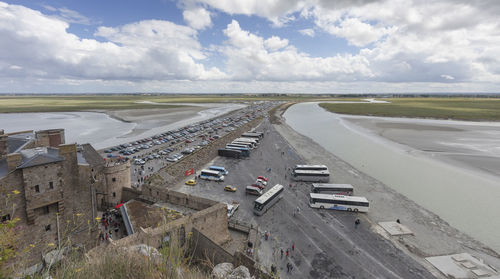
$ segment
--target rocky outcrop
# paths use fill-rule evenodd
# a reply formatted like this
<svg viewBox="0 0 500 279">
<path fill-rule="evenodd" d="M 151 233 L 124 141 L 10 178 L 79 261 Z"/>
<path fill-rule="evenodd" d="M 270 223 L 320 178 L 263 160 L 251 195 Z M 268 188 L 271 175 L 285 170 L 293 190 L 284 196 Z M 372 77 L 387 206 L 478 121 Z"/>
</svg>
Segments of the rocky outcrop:
<svg viewBox="0 0 500 279">
<path fill-rule="evenodd" d="M 247 267 L 243 266 L 239 266 L 239 267 L 233 269 L 233 264 L 229 263 L 221 263 L 217 265 L 216 265 L 213 270 L 212 272 L 212 276 L 217 279 L 255 279 L 255 277 L 251 276 L 249 271 Z"/>
</svg>

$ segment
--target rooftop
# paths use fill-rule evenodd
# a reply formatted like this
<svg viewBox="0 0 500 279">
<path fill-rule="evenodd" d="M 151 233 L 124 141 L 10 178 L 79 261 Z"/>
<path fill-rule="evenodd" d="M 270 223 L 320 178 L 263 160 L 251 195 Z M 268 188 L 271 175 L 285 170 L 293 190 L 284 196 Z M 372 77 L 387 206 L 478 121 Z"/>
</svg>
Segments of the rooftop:
<svg viewBox="0 0 500 279">
<path fill-rule="evenodd" d="M 23 147 L 34 139 L 34 134 L 31 132 L 27 132 L 25 133 L 16 134 L 12 135 L 8 135 L 8 153 L 15 153 L 20 151 Z"/>
<path fill-rule="evenodd" d="M 97 166 L 104 165 L 104 161 L 102 156 L 89 144 L 83 144 L 78 147 L 77 157 L 78 163 L 79 164 L 87 164 L 93 166 Z"/>
<path fill-rule="evenodd" d="M 22 163 L 18 167 L 19 169 L 36 166 L 51 163 L 62 161 L 65 159 L 59 156 L 59 151 L 57 148 L 47 147 L 37 147 L 39 148 L 28 149 L 20 151 L 22 158 Z"/>
</svg>

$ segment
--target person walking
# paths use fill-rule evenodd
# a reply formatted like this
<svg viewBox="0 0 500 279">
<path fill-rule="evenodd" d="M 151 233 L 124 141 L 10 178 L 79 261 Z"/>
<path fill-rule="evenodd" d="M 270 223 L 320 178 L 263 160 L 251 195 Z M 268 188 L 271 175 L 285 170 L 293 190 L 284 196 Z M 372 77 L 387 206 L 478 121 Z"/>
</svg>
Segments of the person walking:
<svg viewBox="0 0 500 279">
<path fill-rule="evenodd" d="M 292 251 L 294 251 L 295 245 L 294 247 L 294 243 L 292 243 Z"/>
<path fill-rule="evenodd" d="M 290 270 L 291 264 L 288 262 L 287 265 L 287 271 L 289 274 Z"/>
<path fill-rule="evenodd" d="M 360 223 L 360 219 L 359 218 L 355 220 L 355 228 L 357 228 Z"/>
<path fill-rule="evenodd" d="M 289 249 L 287 249 L 286 252 L 286 256 L 288 259 L 289 255 Z"/>
<path fill-rule="evenodd" d="M 283 256 L 284 252 L 282 248 L 281 248 L 280 252 L 281 254 L 281 258 L 283 258 Z"/>
</svg>

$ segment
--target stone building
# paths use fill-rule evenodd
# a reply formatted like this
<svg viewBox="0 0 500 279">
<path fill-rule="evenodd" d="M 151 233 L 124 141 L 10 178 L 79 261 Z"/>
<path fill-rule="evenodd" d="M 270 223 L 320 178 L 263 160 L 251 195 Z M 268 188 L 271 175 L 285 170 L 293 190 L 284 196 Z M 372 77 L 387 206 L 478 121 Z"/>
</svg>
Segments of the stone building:
<svg viewBox="0 0 500 279">
<path fill-rule="evenodd" d="M 64 129 L 53 129 L 35 132 L 27 131 L 6 134 L 0 129 L 0 221 L 18 218 L 16 225 L 19 234 L 18 251 L 27 251 L 22 257 L 28 265 L 38 262 L 45 253 L 58 247 L 72 245 L 91 247 L 96 243 L 96 219 L 99 211 L 115 205 L 121 201 L 121 187 L 130 187 L 130 162 L 106 162 L 91 145 L 65 144 Z"/>
</svg>

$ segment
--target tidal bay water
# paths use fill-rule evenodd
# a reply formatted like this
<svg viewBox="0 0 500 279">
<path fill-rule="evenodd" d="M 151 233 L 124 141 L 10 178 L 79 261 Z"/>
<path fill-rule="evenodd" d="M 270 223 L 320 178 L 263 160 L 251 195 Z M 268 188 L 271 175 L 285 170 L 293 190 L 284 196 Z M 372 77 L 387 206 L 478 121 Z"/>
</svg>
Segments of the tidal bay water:
<svg viewBox="0 0 500 279">
<path fill-rule="evenodd" d="M 329 151 L 358 169 L 384 183 L 422 206 L 438 215 L 453 226 L 486 244 L 496 251 L 500 251 L 500 219 L 497 215 L 500 211 L 500 177 L 488 172 L 483 172 L 473 167 L 447 160 L 440 160 L 432 157 L 437 153 L 427 153 L 400 142 L 392 141 L 374 131 L 370 131 L 352 121 L 353 117 L 331 113 L 321 108 L 315 103 L 302 103 L 291 106 L 284 114 L 286 123 L 298 132 L 309 137 Z M 428 133 L 429 129 L 422 130 L 422 126 L 436 126 L 433 120 L 414 120 L 419 126 L 411 127 L 412 119 L 406 119 L 406 123 L 411 123 L 403 128 L 411 132 L 420 133 L 420 141 L 431 141 L 434 134 Z M 485 136 L 490 135 L 490 142 L 496 140 L 496 136 L 500 130 L 499 125 L 485 126 L 481 123 L 470 123 L 468 124 L 481 126 L 481 131 Z M 455 135 L 460 134 L 460 129 L 454 127 L 454 121 L 439 124 L 444 125 Z M 441 134 L 448 147 L 461 140 L 461 138 L 447 138 Z M 398 138 L 404 138 L 401 131 L 398 131 Z M 468 157 L 467 153 L 462 153 L 462 157 Z M 378 121 L 376 117 L 372 117 L 372 121 Z M 496 146 L 489 146 L 495 151 Z M 477 142 L 477 146 L 483 143 Z"/>
<path fill-rule="evenodd" d="M 193 113 L 192 117 L 185 118 L 166 125 L 161 125 L 162 121 L 149 121 L 141 125 L 134 123 L 124 122 L 113 118 L 104 113 L 94 112 L 62 112 L 40 113 L 0 113 L 0 129 L 4 129 L 6 133 L 27 130 L 37 130 L 61 128 L 65 129 L 66 143 L 76 142 L 81 144 L 86 143 L 90 143 L 97 149 L 107 148 L 115 145 L 134 141 L 170 130 L 185 126 L 221 115 L 246 106 L 241 104 L 210 104 L 207 108 L 197 113 Z M 130 133 L 136 128 L 140 129 L 141 133 Z M 188 105 L 199 105 L 197 104 L 185 104 Z"/>
</svg>

